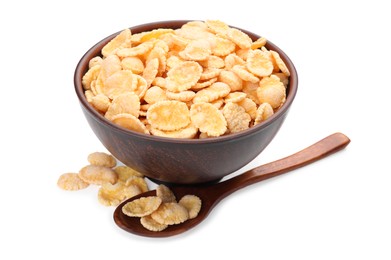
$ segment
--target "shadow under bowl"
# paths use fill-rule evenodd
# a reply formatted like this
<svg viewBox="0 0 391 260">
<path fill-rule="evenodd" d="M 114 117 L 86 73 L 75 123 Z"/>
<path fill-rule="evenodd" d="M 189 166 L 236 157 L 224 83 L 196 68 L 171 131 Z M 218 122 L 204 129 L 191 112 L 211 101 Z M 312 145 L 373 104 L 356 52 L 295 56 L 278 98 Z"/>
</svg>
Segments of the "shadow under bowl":
<svg viewBox="0 0 391 260">
<path fill-rule="evenodd" d="M 266 43 L 266 49 L 277 51 L 291 73 L 289 84 L 287 88 L 287 95 L 285 104 L 271 117 L 262 123 L 240 132 L 219 137 L 204 139 L 189 139 L 167 138 L 143 134 L 125 129 L 108 120 L 98 112 L 87 102 L 82 85 L 82 78 L 88 69 L 89 59 L 101 55 L 101 49 L 120 32 L 117 32 L 99 42 L 86 52 L 77 65 L 74 76 L 74 84 L 76 93 L 81 105 L 82 110 L 91 128 L 98 138 L 111 154 L 124 164 L 142 173 L 153 180 L 170 184 L 200 184 L 210 182 L 215 182 L 241 168 L 258 156 L 273 139 L 282 125 L 296 94 L 298 86 L 298 78 L 296 70 L 292 62 L 284 52 L 271 42 Z M 133 34 L 160 28 L 180 28 L 188 20 L 173 20 L 149 23 L 136 26 L 130 28 Z M 239 28 L 254 40 L 261 37 L 253 33 Z"/>
</svg>

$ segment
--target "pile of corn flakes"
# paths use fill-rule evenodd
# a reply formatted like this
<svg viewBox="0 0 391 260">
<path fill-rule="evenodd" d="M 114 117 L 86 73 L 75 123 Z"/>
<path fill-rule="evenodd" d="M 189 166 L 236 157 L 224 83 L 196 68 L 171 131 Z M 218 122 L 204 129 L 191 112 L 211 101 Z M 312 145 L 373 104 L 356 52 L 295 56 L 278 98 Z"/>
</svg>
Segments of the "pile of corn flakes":
<svg viewBox="0 0 391 260">
<path fill-rule="evenodd" d="M 278 53 L 265 47 L 266 39 L 262 37 L 254 41 L 245 33 L 218 20 L 188 22 L 178 29 L 159 29 L 133 34 L 126 28 L 101 49 L 101 55 L 90 59 L 89 68 L 83 77 L 82 82 L 88 102 L 107 119 L 125 128 L 142 133 L 165 137 L 182 138 L 201 138 L 216 137 L 245 130 L 264 121 L 271 116 L 284 104 L 286 97 L 286 87 L 289 81 L 290 72 Z"/>
</svg>

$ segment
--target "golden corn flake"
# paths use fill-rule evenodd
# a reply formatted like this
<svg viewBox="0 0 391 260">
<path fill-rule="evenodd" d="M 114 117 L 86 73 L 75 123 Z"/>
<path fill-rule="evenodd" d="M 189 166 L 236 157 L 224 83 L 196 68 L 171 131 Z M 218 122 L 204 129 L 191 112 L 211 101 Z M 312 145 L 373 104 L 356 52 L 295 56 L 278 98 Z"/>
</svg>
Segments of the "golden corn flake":
<svg viewBox="0 0 391 260">
<path fill-rule="evenodd" d="M 121 66 L 121 62 L 118 56 L 116 55 L 108 55 L 101 63 L 101 67 L 99 75 L 99 79 L 102 83 L 103 82 L 110 76 L 119 71 L 121 71 L 122 67 Z"/>
<path fill-rule="evenodd" d="M 155 58 L 146 63 L 145 69 L 142 76 L 143 76 L 147 83 L 148 88 L 149 87 L 157 75 L 158 74 L 159 64 L 159 59 L 157 58 Z"/>
<path fill-rule="evenodd" d="M 200 79 L 201 80 L 207 80 L 218 77 L 221 71 L 221 69 L 215 68 L 205 68 L 202 73 Z"/>
<path fill-rule="evenodd" d="M 227 123 L 222 113 L 213 105 L 209 103 L 196 103 L 191 106 L 190 111 L 190 115 L 192 123 L 203 133 L 207 133 L 209 137 L 210 136 L 216 137 L 224 134 L 227 129 Z"/>
<path fill-rule="evenodd" d="M 90 103 L 94 108 L 100 112 L 105 113 L 106 113 L 111 104 L 110 100 L 106 95 L 102 94 L 98 94 L 91 97 L 90 98 Z"/>
<path fill-rule="evenodd" d="M 165 94 L 168 99 L 172 100 L 176 100 L 184 102 L 191 101 L 194 97 L 196 94 L 195 92 L 190 90 L 185 90 L 187 91 L 176 92 L 166 91 L 166 93 Z"/>
<path fill-rule="evenodd" d="M 89 69 L 95 66 L 100 65 L 101 65 L 102 61 L 103 61 L 102 57 L 98 56 L 97 56 L 93 58 L 89 61 Z"/>
<path fill-rule="evenodd" d="M 77 173 L 65 173 L 60 176 L 57 182 L 58 187 L 59 187 L 64 190 L 70 190 L 70 191 L 83 189 L 88 187 L 89 185 L 90 184 L 86 182 L 81 179 Z"/>
<path fill-rule="evenodd" d="M 233 92 L 229 93 L 224 99 L 225 104 L 226 103 L 233 102 L 233 103 L 237 103 L 245 99 L 246 97 L 246 93 L 242 92 Z"/>
<path fill-rule="evenodd" d="M 179 53 L 179 56 L 185 60 L 195 61 L 199 61 L 206 60 L 211 54 L 212 53 L 210 43 L 205 39 L 198 39 L 200 40 L 195 40 L 190 42 L 186 47 L 184 50 Z"/>
<path fill-rule="evenodd" d="M 173 192 L 166 186 L 162 184 L 161 184 L 157 186 L 156 191 L 156 195 L 161 199 L 163 203 L 172 202 L 176 202 L 176 198 Z"/>
<path fill-rule="evenodd" d="M 200 213 L 202 203 L 200 198 L 194 195 L 186 195 L 182 197 L 178 203 L 181 205 L 186 208 L 189 214 L 189 219 L 192 219 L 198 216 L 199 211 Z"/>
<path fill-rule="evenodd" d="M 111 99 L 112 99 L 121 94 L 134 91 L 135 87 L 133 74 L 132 71 L 128 70 L 120 70 L 111 75 L 104 81 L 104 85 L 102 87 L 102 92 Z"/>
<path fill-rule="evenodd" d="M 273 115 L 274 113 L 272 106 L 268 103 L 262 103 L 258 108 L 256 112 L 256 117 L 254 121 L 254 125 L 256 125 L 264 121 Z"/>
<path fill-rule="evenodd" d="M 246 81 L 248 82 L 244 82 L 242 91 L 245 93 L 246 93 L 247 97 L 249 98 L 257 104 L 257 105 L 260 104 L 257 94 L 257 90 L 259 86 L 259 84 L 250 82 Z"/>
<path fill-rule="evenodd" d="M 152 39 L 156 39 L 160 37 L 165 34 L 169 33 L 173 33 L 175 31 L 172 29 L 154 29 L 154 30 L 146 32 L 143 34 L 140 40 L 140 42 L 146 42 L 151 40 Z"/>
<path fill-rule="evenodd" d="M 89 165 L 84 167 L 79 171 L 79 177 L 84 181 L 90 184 L 103 185 L 101 184 L 109 182 L 107 183 L 115 184 L 117 181 L 118 177 L 116 173 L 111 168 L 102 166 L 93 165 Z"/>
<path fill-rule="evenodd" d="M 199 64 L 205 68 L 218 68 L 220 69 L 224 67 L 225 65 L 224 59 L 223 59 L 220 57 L 214 55 L 210 55 L 206 60 L 200 61 L 199 60 Z"/>
<path fill-rule="evenodd" d="M 264 37 L 262 37 L 258 39 L 251 44 L 251 49 L 256 50 L 254 49 L 258 49 L 266 45 L 267 41 L 268 40 Z"/>
<path fill-rule="evenodd" d="M 152 128 L 150 130 L 151 134 L 162 137 L 179 138 L 185 138 L 190 139 L 194 138 L 197 134 L 198 132 L 198 128 L 191 124 L 190 125 L 184 128 L 178 129 L 180 130 L 168 131 L 163 131 L 158 129 Z"/>
<path fill-rule="evenodd" d="M 260 50 L 254 50 L 250 52 L 249 53 L 247 59 L 246 66 L 249 71 L 255 75 L 261 77 L 269 76 L 273 71 L 273 64 L 268 57 L 268 55 L 264 52 Z"/>
<path fill-rule="evenodd" d="M 217 78 L 213 78 L 211 79 L 210 79 L 206 81 L 200 81 L 195 85 L 192 87 L 191 88 L 192 90 L 197 91 L 199 90 L 210 86 L 217 81 Z"/>
<path fill-rule="evenodd" d="M 161 224 L 156 221 L 149 215 L 145 216 L 140 218 L 140 222 L 144 228 L 145 228 L 148 230 L 158 232 L 156 231 L 161 231 L 167 228 L 169 226 L 165 224 Z"/>
<path fill-rule="evenodd" d="M 144 65 L 141 59 L 137 57 L 127 57 L 121 60 L 121 65 L 123 70 L 130 70 L 132 73 L 137 74 L 141 74 L 144 70 Z"/>
<path fill-rule="evenodd" d="M 227 70 L 231 70 L 235 65 L 245 65 L 245 61 L 240 57 L 237 54 L 233 53 L 228 55 L 227 55 L 224 60 L 225 65 L 225 69 Z"/>
<path fill-rule="evenodd" d="M 150 196 L 148 197 L 144 197 L 137 199 L 136 199 L 125 204 L 122 208 L 122 212 L 126 215 L 132 217 L 141 217 L 149 215 L 158 209 L 162 202 L 160 198 L 155 196 Z"/>
<path fill-rule="evenodd" d="M 166 81 L 166 88 L 170 91 L 177 92 L 189 89 L 197 83 L 201 76 L 202 72 L 202 67 L 197 62 L 193 61 L 187 61 L 180 63 L 168 71 Z"/>
<path fill-rule="evenodd" d="M 140 44 L 138 46 L 129 48 L 125 48 L 119 49 L 116 53 L 119 57 L 123 58 L 133 56 L 139 56 L 145 54 L 149 51 L 154 47 L 154 43 L 152 41 L 148 41 Z"/>
<path fill-rule="evenodd" d="M 233 72 L 228 70 L 222 70 L 219 75 L 218 81 L 225 83 L 231 88 L 231 91 L 237 91 L 242 90 L 243 86 L 243 82 L 241 78 Z"/>
<path fill-rule="evenodd" d="M 252 39 L 245 33 L 235 28 L 229 28 L 229 29 L 226 35 L 228 38 L 242 49 L 247 49 L 251 48 L 252 43 Z"/>
<path fill-rule="evenodd" d="M 139 97 L 135 94 L 130 92 L 126 92 L 124 93 L 119 95 L 114 98 L 105 115 L 106 118 L 110 120 L 116 115 L 124 113 L 130 114 L 136 117 L 136 119 L 139 115 L 140 107 L 140 102 Z"/>
<path fill-rule="evenodd" d="M 114 53 L 122 46 L 126 46 L 129 44 L 130 44 L 131 37 L 131 33 L 130 29 L 126 29 L 122 31 L 107 44 L 102 48 L 101 52 L 104 57 L 106 57 Z"/>
<path fill-rule="evenodd" d="M 132 176 L 127 179 L 125 183 L 128 186 L 133 185 L 138 187 L 142 192 L 145 192 L 149 190 L 148 187 L 148 186 L 144 178 L 135 176 Z"/>
<path fill-rule="evenodd" d="M 245 112 L 244 108 L 235 103 L 230 102 L 225 105 L 222 111 L 225 118 L 227 122 L 228 128 L 232 134 L 249 128 L 249 124 L 251 120 L 251 119 L 250 115 Z"/>
<path fill-rule="evenodd" d="M 289 70 L 282 59 L 281 59 L 280 55 L 276 52 L 271 50 L 270 52 L 276 63 L 278 67 L 281 71 L 283 73 L 288 77 L 290 76 L 290 74 Z"/>
<path fill-rule="evenodd" d="M 160 87 L 156 86 L 151 86 L 146 92 L 144 96 L 144 100 L 149 104 L 153 104 L 159 101 L 168 100 L 168 98 L 166 95 L 166 91 L 164 90 Z"/>
<path fill-rule="evenodd" d="M 120 113 L 122 114 L 117 114 L 112 117 L 111 118 L 112 122 L 120 126 L 130 130 L 135 131 L 140 133 L 149 134 L 149 132 L 145 125 L 136 117 L 134 115 L 127 113 Z"/>
<path fill-rule="evenodd" d="M 157 210 L 153 211 L 151 214 L 152 219 L 161 224 L 170 225 L 179 224 L 189 219 L 189 214 L 186 208 L 179 204 L 175 202 L 170 202 L 168 203 L 163 203 L 159 206 Z"/>
<path fill-rule="evenodd" d="M 214 37 L 214 43 L 212 49 L 212 54 L 218 56 L 224 57 L 231 53 L 235 50 L 235 44 L 231 41 L 227 39 L 220 37 Z"/>
<path fill-rule="evenodd" d="M 150 125 L 155 128 L 166 131 L 171 131 L 180 129 L 186 127 L 190 122 L 189 110 L 186 104 L 182 102 L 178 101 L 159 101 L 150 107 L 147 112 L 147 119 Z"/>
<path fill-rule="evenodd" d="M 253 121 L 256 117 L 257 108 L 257 104 L 251 99 L 246 97 L 245 99 L 239 102 L 238 101 L 238 106 L 239 105 L 244 108 L 244 109 L 250 116 Z"/>
<path fill-rule="evenodd" d="M 273 75 L 269 76 L 271 77 L 265 77 L 259 82 L 259 86 L 257 89 L 257 94 L 258 98 L 261 103 L 269 103 L 272 107 L 273 109 L 277 109 L 283 105 L 286 99 L 286 92 L 285 88 L 283 84 L 277 76 Z"/>
<path fill-rule="evenodd" d="M 123 201 L 127 199 L 142 193 L 138 186 L 132 185 L 128 186 L 126 185 L 122 182 L 118 182 L 115 184 L 105 183 L 101 185 L 101 186 L 98 192 L 98 199 L 100 203 L 106 206 L 117 206 Z"/>
<path fill-rule="evenodd" d="M 226 84 L 222 82 L 217 82 L 212 84 L 212 85 L 197 92 L 193 100 L 194 103 L 207 102 L 211 102 L 220 98 L 227 96 L 230 92 L 231 91 L 230 87 Z"/>
<path fill-rule="evenodd" d="M 143 174 L 127 166 L 118 166 L 114 168 L 114 171 L 117 173 L 118 177 L 118 181 L 125 182 L 130 178 L 136 176 L 134 177 L 139 177 L 143 178 L 144 177 Z"/>
<path fill-rule="evenodd" d="M 82 78 L 82 83 L 84 90 L 88 90 L 91 89 L 91 85 L 92 81 L 96 80 L 100 72 L 101 68 L 101 66 L 100 65 L 96 65 L 92 67 L 91 67 Z"/>
<path fill-rule="evenodd" d="M 102 166 L 111 168 L 116 166 L 117 162 L 115 158 L 111 155 L 103 152 L 96 152 L 89 154 L 87 158 L 88 162 L 92 165 Z"/>
<path fill-rule="evenodd" d="M 255 83 L 259 82 L 259 78 L 255 76 L 255 75 L 248 71 L 244 65 L 235 65 L 234 67 L 233 65 L 232 71 L 244 81 L 248 81 L 252 83 Z"/>
<path fill-rule="evenodd" d="M 226 35 L 230 28 L 227 24 L 221 21 L 217 20 L 206 20 L 205 23 L 211 31 L 218 35 L 222 35 L 222 36 Z"/>
</svg>

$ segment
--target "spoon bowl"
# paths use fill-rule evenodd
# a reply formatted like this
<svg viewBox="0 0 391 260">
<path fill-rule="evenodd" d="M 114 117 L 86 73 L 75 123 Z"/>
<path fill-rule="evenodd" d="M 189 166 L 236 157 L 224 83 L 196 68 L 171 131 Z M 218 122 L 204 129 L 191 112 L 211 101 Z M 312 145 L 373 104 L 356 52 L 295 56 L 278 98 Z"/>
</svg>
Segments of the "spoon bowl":
<svg viewBox="0 0 391 260">
<path fill-rule="evenodd" d="M 294 154 L 284 158 L 255 168 L 240 175 L 216 184 L 212 184 L 189 186 L 172 186 L 171 189 L 178 199 L 185 195 L 190 194 L 198 196 L 202 202 L 202 207 L 197 217 L 180 224 L 168 226 L 165 230 L 158 232 L 149 231 L 142 226 L 138 217 L 129 217 L 122 212 L 122 207 L 127 203 L 133 200 L 143 197 L 156 195 L 156 190 L 149 191 L 138 195 L 126 200 L 119 205 L 114 212 L 114 222 L 121 228 L 131 233 L 142 236 L 153 237 L 168 237 L 182 233 L 194 227 L 203 221 L 209 214 L 214 207 L 223 199 L 234 192 L 249 185 L 277 176 L 306 165 L 329 155 L 346 147 L 350 141 L 348 137 L 341 133 L 335 133 Z"/>
</svg>

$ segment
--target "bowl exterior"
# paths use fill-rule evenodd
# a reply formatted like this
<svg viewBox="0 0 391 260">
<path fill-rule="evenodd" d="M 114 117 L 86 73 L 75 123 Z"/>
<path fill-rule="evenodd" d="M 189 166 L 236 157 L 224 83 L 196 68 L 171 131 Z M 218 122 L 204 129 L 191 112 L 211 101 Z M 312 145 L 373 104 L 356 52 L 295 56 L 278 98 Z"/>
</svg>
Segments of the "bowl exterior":
<svg viewBox="0 0 391 260">
<path fill-rule="evenodd" d="M 296 71 L 291 61 L 278 47 L 271 43 L 266 44 L 267 49 L 277 50 L 291 72 L 290 82 L 287 88 L 287 101 L 272 117 L 263 123 L 242 132 L 216 138 L 197 140 L 183 140 L 150 136 L 129 131 L 111 123 L 95 110 L 86 100 L 81 82 L 82 77 L 88 68 L 88 61 L 93 57 L 100 55 L 101 48 L 119 33 L 115 33 L 96 44 L 82 58 L 77 66 L 74 79 L 75 89 L 85 116 L 94 133 L 111 154 L 124 164 L 137 170 L 153 180 L 173 184 L 197 184 L 217 181 L 229 174 L 241 168 L 247 164 L 262 152 L 275 136 L 283 123 L 296 94 L 298 82 Z M 182 20 L 180 21 L 164 21 L 136 26 L 131 28 L 133 33 L 151 30 L 159 28 L 178 28 L 188 21 Z M 255 40 L 260 37 L 256 34 L 243 30 Z"/>
</svg>

